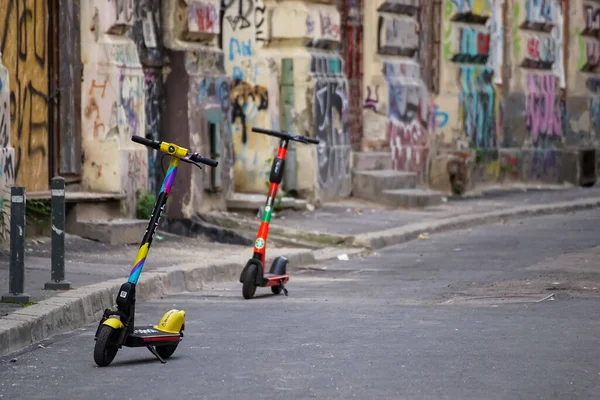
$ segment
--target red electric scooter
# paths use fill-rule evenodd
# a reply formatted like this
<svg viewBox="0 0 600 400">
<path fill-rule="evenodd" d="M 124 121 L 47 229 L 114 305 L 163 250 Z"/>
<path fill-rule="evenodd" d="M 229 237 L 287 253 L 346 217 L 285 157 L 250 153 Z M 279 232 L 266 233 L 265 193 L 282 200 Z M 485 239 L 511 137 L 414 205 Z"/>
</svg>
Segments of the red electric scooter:
<svg viewBox="0 0 600 400">
<path fill-rule="evenodd" d="M 319 140 L 307 137 L 295 135 L 282 131 L 275 131 L 256 128 L 252 128 L 253 132 L 270 135 L 281 139 L 277 155 L 273 161 L 269 179 L 270 186 L 261 222 L 255 242 L 253 257 L 249 259 L 240 276 L 240 281 L 243 285 L 242 294 L 245 299 L 251 299 L 254 295 L 257 287 L 271 287 L 272 293 L 278 295 L 282 290 L 287 297 L 288 292 L 285 286 L 289 279 L 286 270 L 288 259 L 283 256 L 277 257 L 272 263 L 269 273 L 265 273 L 266 249 L 266 244 L 273 206 L 279 186 L 282 181 L 286 155 L 289 142 L 291 140 L 307 144 L 319 144 Z"/>
</svg>

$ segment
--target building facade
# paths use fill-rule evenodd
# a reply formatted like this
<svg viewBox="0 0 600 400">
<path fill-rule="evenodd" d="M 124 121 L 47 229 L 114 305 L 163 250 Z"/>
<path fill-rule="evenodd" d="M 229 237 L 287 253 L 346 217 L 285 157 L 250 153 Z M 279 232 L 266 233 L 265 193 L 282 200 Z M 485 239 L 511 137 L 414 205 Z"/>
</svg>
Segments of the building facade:
<svg viewBox="0 0 600 400">
<path fill-rule="evenodd" d="M 579 183 L 590 168 L 589 157 L 598 146 L 597 133 L 600 129 L 600 87 L 597 69 L 600 58 L 600 4 L 591 0 L 198 0 L 172 1 L 144 0 L 85 0 L 76 7 L 70 1 L 30 2 L 11 0 L 0 11 L 0 43 L 4 68 L 0 68 L 0 183 L 5 189 L 14 183 L 25 186 L 29 192 L 47 191 L 51 177 L 62 174 L 75 190 L 125 193 L 123 215 L 133 216 L 139 192 L 155 192 L 162 176 L 159 156 L 129 140 L 133 134 L 177 142 L 220 160 L 218 169 L 180 169 L 171 209 L 174 216 L 189 217 L 204 209 L 222 209 L 233 192 L 264 193 L 278 140 L 251 131 L 253 126 L 291 131 L 321 139 L 320 146 L 290 145 L 283 190 L 318 203 L 351 195 L 352 151 L 388 152 L 394 170 L 416 172 L 420 183 L 444 191 L 462 192 L 476 186 L 505 182 Z"/>
</svg>

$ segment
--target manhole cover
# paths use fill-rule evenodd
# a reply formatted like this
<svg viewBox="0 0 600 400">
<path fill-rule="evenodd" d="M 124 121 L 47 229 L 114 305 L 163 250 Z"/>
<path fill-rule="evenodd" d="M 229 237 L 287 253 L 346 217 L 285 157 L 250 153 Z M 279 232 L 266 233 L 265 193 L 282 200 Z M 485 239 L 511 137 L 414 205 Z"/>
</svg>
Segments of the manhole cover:
<svg viewBox="0 0 600 400">
<path fill-rule="evenodd" d="M 444 302 L 441 304 L 461 304 L 484 305 L 492 305 L 518 303 L 536 303 L 549 300 L 555 300 L 554 294 L 549 295 L 519 295 L 497 296 L 488 296 L 466 297 L 460 297 L 451 299 Z"/>
</svg>

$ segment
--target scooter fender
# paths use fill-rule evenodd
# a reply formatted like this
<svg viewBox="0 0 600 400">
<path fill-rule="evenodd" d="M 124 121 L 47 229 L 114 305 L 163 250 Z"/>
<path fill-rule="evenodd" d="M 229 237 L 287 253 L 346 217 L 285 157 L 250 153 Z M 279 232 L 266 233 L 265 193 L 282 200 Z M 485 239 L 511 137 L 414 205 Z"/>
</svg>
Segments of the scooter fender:
<svg viewBox="0 0 600 400">
<path fill-rule="evenodd" d="M 284 256 L 280 256 L 275 258 L 271 266 L 269 273 L 280 276 L 286 274 L 286 268 L 288 263 L 288 259 Z"/>
<path fill-rule="evenodd" d="M 102 325 L 106 325 L 111 327 L 112 328 L 117 330 L 122 328 L 125 326 L 124 325 L 120 319 L 112 317 L 105 320 L 102 324 Z"/>
<path fill-rule="evenodd" d="M 182 310 L 173 309 L 165 313 L 157 325 L 154 326 L 154 328 L 162 332 L 177 334 L 184 330 L 185 326 L 185 319 L 186 313 Z"/>
<path fill-rule="evenodd" d="M 262 263 L 258 260 L 254 259 L 250 259 L 247 263 L 242 272 L 240 276 L 240 283 L 244 283 L 244 277 L 247 269 L 252 265 L 256 265 L 257 267 L 257 272 L 255 278 L 255 282 L 256 286 L 262 286 L 264 278 L 263 273 L 263 267 Z"/>
</svg>

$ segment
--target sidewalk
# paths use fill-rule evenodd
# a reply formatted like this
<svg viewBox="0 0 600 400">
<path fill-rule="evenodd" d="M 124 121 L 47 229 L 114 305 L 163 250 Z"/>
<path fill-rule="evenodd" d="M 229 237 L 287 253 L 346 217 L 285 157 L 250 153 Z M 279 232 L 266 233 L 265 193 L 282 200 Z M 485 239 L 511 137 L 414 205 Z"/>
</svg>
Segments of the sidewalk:
<svg viewBox="0 0 600 400">
<path fill-rule="evenodd" d="M 278 255 L 288 256 L 290 271 L 344 254 L 351 256 L 415 239 L 422 234 L 462 228 L 501 221 L 505 219 L 557 213 L 600 207 L 600 188 L 554 191 L 533 191 L 522 193 L 499 193 L 485 198 L 451 199 L 441 206 L 422 210 L 391 210 L 377 205 L 349 200 L 326 205 L 318 210 L 301 212 L 285 211 L 274 216 L 269 241 L 267 265 Z M 112 307 L 119 287 L 126 279 L 139 246 L 112 246 L 67 235 L 65 260 L 66 280 L 71 282 L 73 289 L 65 292 L 45 291 L 42 286 L 50 279 L 50 240 L 30 240 L 26 247 L 26 291 L 37 304 L 25 306 L 0 303 L 0 356 L 14 352 L 53 335 L 82 327 L 99 320 L 105 308 Z M 159 298 L 169 293 L 198 290 L 205 286 L 220 282 L 236 280 L 252 251 L 251 247 L 216 243 L 204 238 L 187 238 L 157 233 L 138 286 L 137 297 L 141 301 Z M 259 223 L 259 218 L 227 213 L 212 213 L 204 216 L 207 221 L 235 231 L 253 240 Z M 8 277 L 9 253 L 0 253 L 0 290 L 2 294 L 8 292 Z M 284 241 L 287 245 L 275 245 Z"/>
<path fill-rule="evenodd" d="M 533 214 L 539 214 L 538 210 L 546 208 L 550 211 L 555 208 L 568 210 L 572 208 L 578 209 L 578 205 L 588 204 L 600 199 L 600 186 L 591 188 L 572 188 L 559 190 L 501 191 L 494 191 L 482 197 L 462 198 L 449 198 L 443 205 L 419 210 L 392 209 L 372 203 L 355 200 L 345 200 L 327 204 L 315 211 L 300 211 L 286 210 L 275 214 L 271 220 L 272 236 L 311 243 L 315 245 L 359 245 L 361 237 L 367 235 L 371 237 L 382 231 L 407 227 L 416 224 L 422 225 L 452 218 L 489 215 L 495 218 L 504 211 L 508 217 L 517 209 L 523 210 L 530 209 Z M 205 213 L 201 216 L 208 222 L 244 232 L 248 235 L 255 231 L 259 220 L 258 216 L 251 216 L 234 213 Z"/>
<path fill-rule="evenodd" d="M 126 281 L 139 245 L 114 246 L 85 239 L 75 236 L 67 235 L 65 242 L 65 277 L 74 289 L 118 278 Z M 202 238 L 186 238 L 157 232 L 142 275 L 159 268 L 191 263 L 195 263 L 199 266 L 207 265 L 216 260 L 239 262 L 241 270 L 252 253 L 250 246 L 239 246 L 214 243 Z M 64 293 L 60 291 L 44 290 L 44 284 L 50 280 L 50 238 L 37 238 L 28 240 L 25 251 L 25 291 L 34 303 Z M 9 287 L 9 270 L 10 254 L 3 251 L 0 255 L 0 294 L 7 294 Z M 12 312 L 23 308 L 21 305 L 0 302 L 0 318 Z M 283 249 L 275 249 L 271 245 L 267 253 L 280 253 Z M 295 254 L 294 248 L 291 254 Z"/>
</svg>

